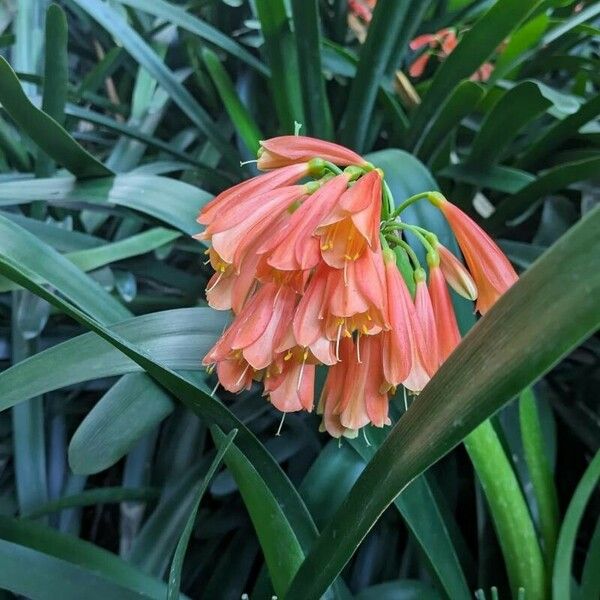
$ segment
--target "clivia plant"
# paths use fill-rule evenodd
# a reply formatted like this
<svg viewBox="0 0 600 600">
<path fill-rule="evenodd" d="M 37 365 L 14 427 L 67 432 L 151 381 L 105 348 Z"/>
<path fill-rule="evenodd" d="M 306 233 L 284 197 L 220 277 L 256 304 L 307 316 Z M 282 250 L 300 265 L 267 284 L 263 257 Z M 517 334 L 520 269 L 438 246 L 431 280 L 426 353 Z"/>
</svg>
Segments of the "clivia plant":
<svg viewBox="0 0 600 600">
<path fill-rule="evenodd" d="M 354 0 L 8 0 L 0 4 L 0 595 L 35 599 L 246 598 L 369 600 L 377 598 L 587 600 L 600 595 L 598 340 L 600 286 L 598 88 L 598 2 L 559 0 L 436 1 Z"/>
</svg>

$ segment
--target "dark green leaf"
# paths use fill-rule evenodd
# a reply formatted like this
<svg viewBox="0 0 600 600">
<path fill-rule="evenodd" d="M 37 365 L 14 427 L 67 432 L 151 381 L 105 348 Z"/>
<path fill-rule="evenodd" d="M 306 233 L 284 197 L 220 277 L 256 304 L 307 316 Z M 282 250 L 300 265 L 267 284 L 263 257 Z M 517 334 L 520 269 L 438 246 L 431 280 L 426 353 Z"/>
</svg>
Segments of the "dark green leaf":
<svg viewBox="0 0 600 600">
<path fill-rule="evenodd" d="M 193 529 L 200 503 L 211 481 L 220 465 L 223 458 L 229 449 L 238 431 L 234 429 L 221 442 L 218 452 L 207 473 L 203 478 L 201 484 L 195 492 L 197 498 L 190 512 L 184 528 L 177 545 L 172 561 L 168 579 L 168 589 L 167 600 L 178 600 L 180 596 L 180 592 L 181 574 L 185 555 L 187 548 Z"/>
<path fill-rule="evenodd" d="M 45 51 L 44 66 L 44 80 L 42 106 L 43 111 L 60 125 L 64 127 L 64 110 L 67 96 L 68 76 L 68 57 L 67 50 L 68 30 L 66 16 L 62 9 L 56 4 L 52 4 L 48 9 L 46 16 Z M 39 155 L 35 174 L 42 177 L 51 175 L 53 170 L 49 158 L 45 155 Z"/>
<path fill-rule="evenodd" d="M 57 500 L 47 503 L 24 515 L 27 519 L 35 519 L 47 514 L 70 508 L 85 506 L 92 506 L 96 504 L 114 503 L 118 503 L 126 501 L 149 502 L 158 498 L 160 492 L 155 488 L 134 488 L 112 487 L 106 487 L 87 490 L 79 494 L 71 496 L 64 496 Z"/>
<path fill-rule="evenodd" d="M 537 179 L 521 189 L 514 195 L 501 201 L 488 221 L 491 227 L 503 228 L 510 221 L 522 215 L 526 217 L 531 214 L 532 209 L 538 206 L 540 199 L 546 195 L 563 189 L 574 183 L 588 179 L 596 176 L 600 168 L 600 157 L 592 157 L 587 159 L 559 165 L 541 173 Z"/>
<path fill-rule="evenodd" d="M 600 477 L 600 450 L 589 465 L 579 483 L 571 500 L 563 521 L 560 531 L 557 545 L 552 582 L 553 598 L 571 598 L 571 573 L 576 537 L 585 509 L 592 494 L 597 488 Z"/>
<path fill-rule="evenodd" d="M 275 592 L 282 597 L 304 558 L 304 553 L 284 510 L 275 497 L 264 480 L 244 454 L 235 446 L 231 446 L 226 455 L 224 460 L 235 479 L 257 534 L 267 565 Z M 220 449 L 225 442 L 225 436 L 216 427 L 211 430 Z"/>
<path fill-rule="evenodd" d="M 527 169 L 537 166 L 541 159 L 553 153 L 560 145 L 571 137 L 576 135 L 578 131 L 582 126 L 596 118 L 600 112 L 600 96 L 596 95 L 585 104 L 576 112 L 557 122 L 552 126 L 546 129 L 539 138 L 532 143 L 518 161 L 518 165 L 522 168 Z"/>
<path fill-rule="evenodd" d="M 279 120 L 280 128 L 285 133 L 294 132 L 294 122 L 304 123 L 304 119 L 300 86 L 298 58 L 294 41 L 294 36 L 291 31 L 284 0 L 255 0 L 256 7 L 264 40 L 264 49 L 271 71 L 271 90 Z"/>
<path fill-rule="evenodd" d="M 291 4 L 299 69 L 299 73 L 306 130 L 306 134 L 324 139 L 332 139 L 333 135 L 332 117 L 326 92 L 321 62 L 321 28 L 318 0 L 291 0 Z"/>
<path fill-rule="evenodd" d="M 79 178 L 103 176 L 110 175 L 111 171 L 91 155 L 70 136 L 59 123 L 34 106 L 26 96 L 15 73 L 5 59 L 0 56 L 0 102 L 11 117 L 24 132 L 47 154 Z"/>
<path fill-rule="evenodd" d="M 342 121 L 340 134 L 342 143 L 360 152 L 364 152 L 371 117 L 381 79 L 389 63 L 395 42 L 402 29 L 408 10 L 409 2 L 399 3 L 395 0 L 379 0 L 373 14 L 373 19 L 369 26 L 367 38 L 361 50 L 356 76 L 353 81 L 350 90 L 345 112 Z"/>
<path fill-rule="evenodd" d="M 442 177 L 447 177 L 465 183 L 482 188 L 487 188 L 501 192 L 514 194 L 518 192 L 526 186 L 536 180 L 535 176 L 521 170 L 509 167 L 499 165 L 495 165 L 486 169 L 480 169 L 477 161 L 472 161 L 472 164 L 461 163 L 449 165 L 436 174 Z"/>
<path fill-rule="evenodd" d="M 0 206 L 30 203 L 36 200 L 43 200 L 60 204 L 79 203 L 88 203 L 108 208 L 114 205 L 133 209 L 169 225 L 189 235 L 193 235 L 201 229 L 195 221 L 199 210 L 212 196 L 200 189 L 180 181 L 152 175 L 126 174 L 110 178 L 100 178 L 88 181 L 78 181 L 69 177 L 58 177 L 47 179 L 37 179 L 23 186 L 21 182 L 0 182 Z"/>
<path fill-rule="evenodd" d="M 75 474 L 91 474 L 99 472 L 114 464 L 130 451 L 139 440 L 153 429 L 174 409 L 174 405 L 168 394 L 158 385 L 141 373 L 133 373 L 124 376 L 101 398 L 93 409 L 88 413 L 75 432 L 70 442 L 68 451 L 69 465 Z"/>
<path fill-rule="evenodd" d="M 414 145 L 414 152 L 417 157 L 424 159 L 430 158 L 452 131 L 460 125 L 461 120 L 473 111 L 483 96 L 484 92 L 482 86 L 470 81 L 462 81 L 455 89 L 420 133 Z"/>
<path fill-rule="evenodd" d="M 534 82 L 526 81 L 517 85 L 503 94 L 490 111 L 483 122 L 480 129 L 473 142 L 467 163 L 475 165 L 479 169 L 484 170 L 499 161 L 504 153 L 521 129 L 534 119 L 546 111 L 551 104 L 542 94 L 538 86 Z M 516 105 L 520 108 L 515 110 Z"/>
<path fill-rule="evenodd" d="M 0 554 L 2 558 L 0 570 L 0 587 L 35 600 L 56 600 L 57 589 L 60 589 L 60 598 L 66 600 L 80 600 L 85 588 L 85 597 L 91 600 L 140 600 L 145 599 L 164 600 L 168 588 L 161 582 L 147 576 L 112 554 L 92 544 L 73 537 L 60 534 L 53 530 L 33 523 L 0 516 Z"/>
<path fill-rule="evenodd" d="M 260 146 L 260 141 L 263 137 L 255 121 L 249 112 L 240 100 L 233 84 L 226 71 L 222 65 L 216 54 L 207 48 L 202 50 L 202 56 L 206 66 L 220 96 L 224 106 L 238 134 L 244 142 L 249 151 L 255 156 Z"/>
</svg>

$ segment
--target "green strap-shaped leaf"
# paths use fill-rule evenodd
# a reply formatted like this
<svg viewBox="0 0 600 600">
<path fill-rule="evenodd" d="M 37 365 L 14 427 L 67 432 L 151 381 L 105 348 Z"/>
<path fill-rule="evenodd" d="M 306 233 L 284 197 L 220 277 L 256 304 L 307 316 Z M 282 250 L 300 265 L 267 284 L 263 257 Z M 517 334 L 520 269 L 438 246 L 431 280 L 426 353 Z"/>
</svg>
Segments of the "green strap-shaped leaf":
<svg viewBox="0 0 600 600">
<path fill-rule="evenodd" d="M 184 182 L 159 176 L 142 174 L 126 174 L 113 177 L 106 177 L 78 182 L 72 177 L 58 177 L 29 181 L 26 186 L 19 181 L 0 182 L 0 206 L 7 206 L 30 203 L 37 200 L 44 200 L 51 203 L 84 203 L 99 204 L 106 208 L 112 205 L 133 209 L 171 226 L 189 235 L 193 235 L 201 229 L 196 220 L 199 209 L 213 197 L 205 191 Z"/>
<path fill-rule="evenodd" d="M 174 410 L 174 403 L 164 389 L 142 373 L 130 373 L 121 378 L 110 388 L 85 417 L 74 433 L 68 448 L 69 465 L 74 473 L 87 475 L 97 473 L 111 466 L 127 454 L 142 437 L 151 431 Z"/>
<path fill-rule="evenodd" d="M 61 600 L 80 600 L 85 588 L 85 597 L 94 600 L 141 600 L 145 599 L 164 600 L 167 589 L 165 584 L 144 574 L 116 556 L 92 544 L 31 522 L 0 516 L 0 587 L 34 600 L 56 600 L 58 589 Z"/>
<path fill-rule="evenodd" d="M 126 501 L 149 502 L 157 499 L 160 491 L 156 488 L 134 488 L 112 487 L 105 487 L 86 490 L 79 494 L 71 496 L 64 496 L 54 501 L 49 502 L 24 515 L 29 519 L 35 519 L 41 516 L 66 509 L 85 506 L 92 506 L 97 504 L 118 503 Z"/>
<path fill-rule="evenodd" d="M 322 72 L 321 57 L 321 25 L 318 4 L 318 0 L 292 0 L 291 4 L 297 53 L 300 68 L 298 73 L 300 81 L 306 129 L 306 134 L 324 139 L 333 139 L 333 128 L 332 117 L 325 87 L 325 80 Z"/>
<path fill-rule="evenodd" d="M 503 153 L 522 128 L 535 118 L 544 113 L 551 104 L 542 94 L 539 88 L 534 82 L 525 81 L 506 91 L 489 112 L 483 122 L 480 129 L 473 142 L 467 162 L 483 169 L 490 167 L 501 159 Z M 518 110 L 514 109 L 518 106 Z"/>
<path fill-rule="evenodd" d="M 246 146 L 251 153 L 256 154 L 260 145 L 260 141 L 263 137 L 255 121 L 250 113 L 242 103 L 229 76 L 217 56 L 211 49 L 205 48 L 202 51 L 202 56 L 206 66 L 226 110 L 238 134 L 244 142 Z"/>
<path fill-rule="evenodd" d="M 59 123 L 32 104 L 24 92 L 15 73 L 5 59 L 0 56 L 0 103 L 15 122 L 44 152 L 79 178 L 105 176 L 113 173 L 89 153 L 69 135 Z"/>
<path fill-rule="evenodd" d="M 293 132 L 294 128 L 294 121 L 303 123 L 304 119 L 300 86 L 298 58 L 294 41 L 294 36 L 290 28 L 284 0 L 256 0 L 255 3 L 264 39 L 264 50 L 271 69 L 271 88 L 281 130 L 286 133 Z"/>
<path fill-rule="evenodd" d="M 453 130 L 460 125 L 461 120 L 474 110 L 484 94 L 483 86 L 471 81 L 462 81 L 455 89 L 447 99 L 440 107 L 430 122 L 420 133 L 414 145 L 414 152 L 417 157 L 423 160 L 428 160 Z"/>
<path fill-rule="evenodd" d="M 457 47 L 439 67 L 413 118 L 410 131 L 412 143 L 416 141 L 427 124 L 434 116 L 440 103 L 449 95 L 461 80 L 469 78 L 494 51 L 498 46 L 527 15 L 539 1 L 537 0 L 499 0 L 468 30 Z"/>
<path fill-rule="evenodd" d="M 162 0 L 117 0 L 122 4 L 135 8 L 152 15 L 163 19 L 211 43 L 247 64 L 263 75 L 268 76 L 269 70 L 264 63 L 250 53 L 243 47 L 236 43 L 233 39 L 181 7 Z"/>
<path fill-rule="evenodd" d="M 518 192 L 536 179 L 534 175 L 514 168 L 500 165 L 495 165 L 490 168 L 484 170 L 480 170 L 476 162 L 472 164 L 461 163 L 449 165 L 437 172 L 437 175 L 450 178 L 454 180 L 483 188 L 487 188 L 507 193 L 514 194 Z"/>
<path fill-rule="evenodd" d="M 0 410 L 4 410 L 27 399 L 64 387 L 99 378 L 139 372 L 141 367 L 125 357 L 113 347 L 91 332 L 70 339 L 38 353 L 0 373 Z M 137 346 L 143 347 L 158 360 L 179 371 L 200 370 L 201 359 L 214 343 L 227 323 L 227 315 L 202 307 L 169 310 L 128 319 L 111 327 L 114 331 Z M 107 420 L 106 426 L 116 418 L 116 414 L 109 410 L 104 418 L 97 414 L 97 419 L 102 423 Z M 131 408 L 139 413 L 142 405 L 134 404 Z M 128 417 L 134 419 L 137 412 L 132 412 Z M 71 368 L 74 363 L 78 365 L 77 369 Z"/>
<path fill-rule="evenodd" d="M 532 483 L 539 514 L 539 527 L 543 543 L 543 548 L 547 569 L 551 570 L 553 564 L 559 524 L 559 509 L 557 493 L 548 455 L 548 449 L 543 437 L 543 433 L 535 397 L 532 389 L 528 388 L 521 393 L 519 401 L 519 421 L 526 463 Z"/>
<path fill-rule="evenodd" d="M 394 504 L 402 516 L 412 535 L 427 558 L 428 564 L 439 585 L 451 599 L 471 599 L 471 594 L 449 531 L 434 494 L 424 474 L 416 478 L 395 500 Z M 348 441 L 354 450 L 368 463 L 385 439 L 385 432 L 372 430 L 369 434 L 370 447 L 365 445 L 359 438 Z"/>
<path fill-rule="evenodd" d="M 542 375 L 567 353 L 600 325 L 600 314 L 597 308 L 597 298 L 600 293 L 600 280 L 595 266 L 600 259 L 600 240 L 597 233 L 600 222 L 600 206 L 591 212 L 540 258 L 467 335 L 461 344 L 442 366 L 384 442 L 309 553 L 287 594 L 286 600 L 319 596 L 341 570 L 383 511 L 411 481 L 460 442 L 467 434 L 530 383 Z M 560 277 L 555 276 L 558 263 L 570 266 Z"/>
<path fill-rule="evenodd" d="M 147 253 L 173 241 L 182 235 L 180 233 L 163 228 L 154 228 L 144 232 L 116 242 L 112 242 L 98 247 L 72 252 L 63 256 L 84 272 L 89 272 L 111 263 Z M 0 293 L 19 288 L 12 282 L 0 277 Z"/>
<path fill-rule="evenodd" d="M 238 431 L 234 429 L 226 436 L 221 432 L 220 442 L 218 451 L 207 473 L 203 478 L 201 483 L 196 492 L 196 500 L 190 512 L 183 531 L 179 539 L 172 561 L 168 579 L 168 589 L 167 600 L 178 600 L 180 596 L 180 592 L 181 574 L 186 550 L 192 533 L 196 518 L 197 512 L 204 494 L 221 463 L 225 455 L 229 449 Z"/>
<path fill-rule="evenodd" d="M 571 596 L 572 566 L 576 537 L 585 509 L 592 494 L 597 488 L 600 477 L 600 450 L 587 468 L 576 489 L 565 515 L 561 528 L 556 549 L 552 586 L 553 598 L 570 600 Z"/>
<path fill-rule="evenodd" d="M 74 3 L 84 10 L 103 27 L 121 42 L 130 55 L 148 71 L 165 90 L 171 98 L 187 116 L 207 137 L 222 154 L 231 165 L 239 165 L 239 160 L 235 150 L 224 137 L 218 127 L 211 119 L 206 111 L 177 79 L 164 63 L 136 31 L 135 32 L 113 8 L 100 0 L 73 0 Z"/>
<path fill-rule="evenodd" d="M 572 184 L 597 176 L 600 169 L 600 157 L 596 156 L 589 158 L 559 165 L 541 173 L 539 177 L 513 195 L 501 201 L 492 215 L 487 222 L 491 228 L 503 229 L 507 223 L 514 219 L 520 220 L 527 217 L 539 204 L 541 198 L 548 194 L 565 188 Z"/>
<path fill-rule="evenodd" d="M 142 142 L 150 147 L 160 150 L 180 159 L 191 165 L 208 169 L 208 165 L 202 163 L 185 153 L 180 151 L 176 147 L 153 136 L 146 134 L 139 129 L 89 109 L 70 104 L 65 108 L 68 115 L 106 128 L 115 131 L 135 140 Z"/>
<path fill-rule="evenodd" d="M 89 314 L 95 318 L 108 323 L 120 321 L 126 318 L 130 315 L 129 311 L 124 307 L 98 284 L 63 256 L 31 234 L 8 219 L 0 215 L 0 253 L 7 253 L 14 260 L 23 266 L 37 272 L 39 281 L 50 284 L 71 300 L 81 306 L 85 306 Z"/>
<path fill-rule="evenodd" d="M 225 463 L 235 479 L 259 539 L 275 591 L 280 597 L 284 597 L 285 591 L 298 569 L 304 558 L 304 553 L 287 517 L 284 508 L 279 504 L 266 483 L 239 449 L 232 445 L 225 457 Z M 225 443 L 225 435 L 214 427 L 211 431 L 219 448 Z"/>
<path fill-rule="evenodd" d="M 64 127 L 65 116 L 64 111 L 67 97 L 68 77 L 68 54 L 67 50 L 68 34 L 67 20 L 64 11 L 56 4 L 51 4 L 48 9 L 46 16 L 45 49 L 44 56 L 44 82 L 43 87 L 42 110 L 59 124 Z M 36 166 L 36 175 L 42 177 L 51 175 L 53 171 L 53 166 L 50 159 L 44 154 L 39 154 Z"/>
<path fill-rule="evenodd" d="M 362 48 L 356 74 L 350 89 L 348 101 L 341 125 L 341 141 L 359 152 L 364 152 L 367 135 L 372 113 L 381 79 L 388 65 L 396 41 L 402 29 L 408 10 L 409 2 L 397 2 L 397 0 L 379 0 L 373 14 L 373 18 L 370 24 L 366 41 Z"/>
<path fill-rule="evenodd" d="M 579 129 L 584 125 L 597 117 L 600 112 L 600 95 L 596 95 L 585 104 L 576 112 L 568 116 L 562 120 L 558 120 L 554 125 L 546 129 L 539 138 L 531 144 L 520 158 L 517 163 L 520 168 L 527 169 L 537 166 L 540 160 L 552 153 L 564 142 L 572 136 L 576 135 Z"/>
</svg>

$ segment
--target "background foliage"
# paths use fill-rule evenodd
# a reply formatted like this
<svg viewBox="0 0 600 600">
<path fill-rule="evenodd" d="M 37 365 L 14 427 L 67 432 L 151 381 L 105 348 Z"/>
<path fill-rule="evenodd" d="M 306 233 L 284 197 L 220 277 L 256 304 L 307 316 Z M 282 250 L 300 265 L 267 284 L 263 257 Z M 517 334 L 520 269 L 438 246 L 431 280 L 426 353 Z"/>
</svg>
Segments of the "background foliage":
<svg viewBox="0 0 600 600">
<path fill-rule="evenodd" d="M 44 0 L 0 0 L 0 289 L 0 586 L 6 598 L 177 598 L 230 598 L 249 597 L 402 599 L 511 597 L 523 587 L 527 598 L 592 599 L 600 594 L 600 530 L 596 486 L 600 475 L 599 344 L 600 249 L 597 175 L 600 165 L 598 70 L 600 3 L 563 0 L 379 0 L 369 25 L 342 0 L 64 0 L 53 6 Z M 316 415 L 289 414 L 278 437 L 279 416 L 255 389 L 236 397 L 210 391 L 216 382 L 201 370 L 201 358 L 225 326 L 226 317 L 205 306 L 204 289 L 211 274 L 200 244 L 192 240 L 198 209 L 220 190 L 255 173 L 251 160 L 262 137 L 294 132 L 297 121 L 305 134 L 343 142 L 382 167 L 397 202 L 425 189 L 440 189 L 492 233 L 524 276 L 467 338 L 406 413 L 401 391 L 393 404 L 395 429 L 368 430 L 364 439 L 333 441 L 319 433 Z M 416 57 L 410 39 L 453 27 L 461 41 L 447 57 L 433 56 L 418 80 L 405 75 Z M 452 245 L 450 233 L 435 212 L 411 206 L 412 215 Z M 470 306 L 457 303 L 464 333 L 473 326 Z M 494 67 L 487 82 L 470 79 L 487 62 Z"/>
</svg>

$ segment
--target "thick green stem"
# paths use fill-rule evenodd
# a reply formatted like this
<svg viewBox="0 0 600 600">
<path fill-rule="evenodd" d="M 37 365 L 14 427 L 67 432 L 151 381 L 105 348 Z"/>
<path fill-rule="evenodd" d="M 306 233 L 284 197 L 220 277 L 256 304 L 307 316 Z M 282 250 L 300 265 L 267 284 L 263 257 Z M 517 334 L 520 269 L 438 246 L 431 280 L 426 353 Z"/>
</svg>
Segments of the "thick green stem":
<svg viewBox="0 0 600 600">
<path fill-rule="evenodd" d="M 534 526 L 516 476 L 502 445 L 490 421 L 484 422 L 471 433 L 464 442 L 486 497 L 502 551 L 514 597 L 517 597 L 519 587 L 525 588 L 527 600 L 543 600 L 547 597 L 544 562 Z"/>
<path fill-rule="evenodd" d="M 520 394 L 519 407 L 519 414 L 521 433 L 524 450 L 525 458 L 532 484 L 539 513 L 539 527 L 542 539 L 547 570 L 551 573 L 557 541 L 559 525 L 559 515 L 557 494 L 543 438 L 541 426 L 533 392 L 531 388 L 527 388 Z"/>
</svg>

